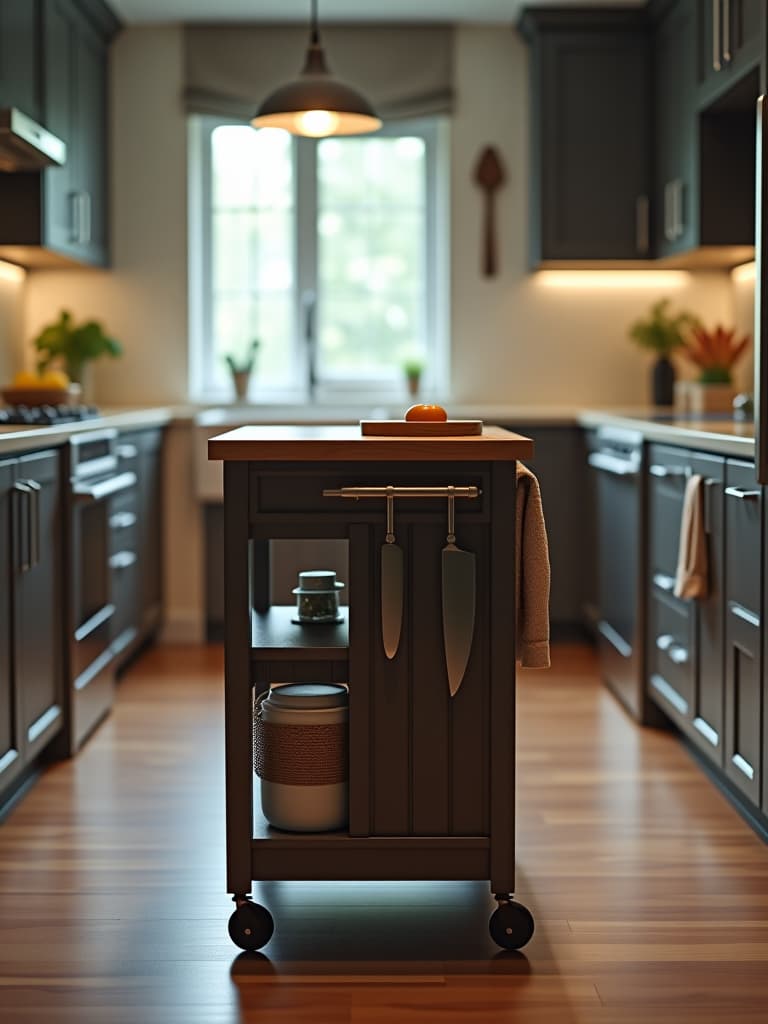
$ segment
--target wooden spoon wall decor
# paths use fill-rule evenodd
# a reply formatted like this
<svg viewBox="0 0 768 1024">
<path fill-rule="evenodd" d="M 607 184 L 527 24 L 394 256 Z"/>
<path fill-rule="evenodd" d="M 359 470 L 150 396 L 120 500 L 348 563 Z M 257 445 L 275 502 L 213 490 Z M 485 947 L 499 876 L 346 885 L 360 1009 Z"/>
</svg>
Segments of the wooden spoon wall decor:
<svg viewBox="0 0 768 1024">
<path fill-rule="evenodd" d="M 482 254 L 482 271 L 485 276 L 494 276 L 497 271 L 497 249 L 495 223 L 495 191 L 505 182 L 505 173 L 497 150 L 492 146 L 486 146 L 481 153 L 473 173 L 473 180 L 484 192 L 484 220 Z"/>
</svg>

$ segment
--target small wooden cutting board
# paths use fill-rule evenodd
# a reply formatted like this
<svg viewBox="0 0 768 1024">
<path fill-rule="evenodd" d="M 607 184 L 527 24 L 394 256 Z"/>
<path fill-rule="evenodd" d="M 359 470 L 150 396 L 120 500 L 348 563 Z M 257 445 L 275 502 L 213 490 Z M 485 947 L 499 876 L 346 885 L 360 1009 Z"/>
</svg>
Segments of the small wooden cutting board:
<svg viewBox="0 0 768 1024">
<path fill-rule="evenodd" d="M 483 424 L 481 420 L 410 421 L 401 420 L 360 420 L 361 434 L 368 436 L 412 436 L 419 437 L 464 436 L 477 436 L 482 434 Z"/>
</svg>

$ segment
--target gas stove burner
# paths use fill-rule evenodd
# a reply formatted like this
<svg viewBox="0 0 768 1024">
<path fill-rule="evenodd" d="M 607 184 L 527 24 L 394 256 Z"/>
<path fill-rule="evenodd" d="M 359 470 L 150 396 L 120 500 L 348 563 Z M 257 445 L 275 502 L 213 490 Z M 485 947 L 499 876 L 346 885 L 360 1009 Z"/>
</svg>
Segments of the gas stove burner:
<svg viewBox="0 0 768 1024">
<path fill-rule="evenodd" d="M 38 406 L 10 405 L 0 408 L 0 425 L 46 426 L 86 420 L 94 418 L 100 415 L 98 409 L 92 406 L 80 405 L 44 405 Z"/>
</svg>

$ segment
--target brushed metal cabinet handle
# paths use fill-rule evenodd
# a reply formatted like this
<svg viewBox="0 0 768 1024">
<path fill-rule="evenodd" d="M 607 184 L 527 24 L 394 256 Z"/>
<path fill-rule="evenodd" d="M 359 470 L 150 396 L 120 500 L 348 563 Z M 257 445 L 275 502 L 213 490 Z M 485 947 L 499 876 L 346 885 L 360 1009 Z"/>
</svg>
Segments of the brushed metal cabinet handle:
<svg viewBox="0 0 768 1024">
<path fill-rule="evenodd" d="M 30 495 L 29 508 L 29 525 L 30 567 L 32 568 L 39 564 L 40 560 L 41 542 L 40 499 L 41 485 L 35 480 L 28 478 L 25 482 L 29 490 Z"/>
<path fill-rule="evenodd" d="M 31 512 L 31 492 L 26 481 L 18 480 L 13 483 L 12 488 L 17 497 L 17 510 L 16 522 L 18 526 L 18 533 L 16 549 L 17 563 L 18 570 L 22 573 L 29 571 L 32 567 L 31 541 L 30 536 Z M 26 529 L 22 529 L 22 523 L 25 524 Z"/>
<path fill-rule="evenodd" d="M 713 41 L 712 66 L 714 71 L 718 72 L 722 69 L 721 56 L 721 42 L 720 19 L 720 0 L 712 0 L 712 37 Z"/>
<path fill-rule="evenodd" d="M 671 212 L 672 214 L 671 183 L 667 182 L 664 187 L 664 235 L 666 240 L 670 242 L 674 240 Z"/>
<path fill-rule="evenodd" d="M 722 15 L 722 31 L 723 35 L 722 52 L 722 58 L 725 64 L 730 63 L 732 59 L 731 46 L 731 9 L 730 0 L 722 0 L 723 4 Z"/>
<path fill-rule="evenodd" d="M 746 489 L 735 486 L 727 486 L 724 491 L 725 495 L 737 498 L 743 500 L 747 500 L 751 501 L 758 500 L 761 496 L 761 490 L 757 489 Z"/>
</svg>

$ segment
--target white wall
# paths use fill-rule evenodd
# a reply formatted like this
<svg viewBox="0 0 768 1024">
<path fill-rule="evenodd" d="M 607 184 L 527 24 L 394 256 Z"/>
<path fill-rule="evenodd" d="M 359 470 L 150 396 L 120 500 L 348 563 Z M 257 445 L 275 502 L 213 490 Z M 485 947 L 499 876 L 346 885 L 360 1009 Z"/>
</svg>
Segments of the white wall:
<svg viewBox="0 0 768 1024">
<path fill-rule="evenodd" d="M 24 270 L 13 265 L 0 261 L 0 385 L 10 383 L 15 372 L 22 368 L 22 347 L 24 332 L 24 295 L 26 274 Z"/>
</svg>

